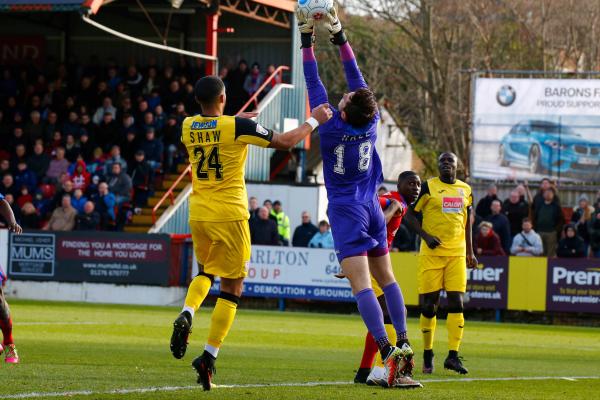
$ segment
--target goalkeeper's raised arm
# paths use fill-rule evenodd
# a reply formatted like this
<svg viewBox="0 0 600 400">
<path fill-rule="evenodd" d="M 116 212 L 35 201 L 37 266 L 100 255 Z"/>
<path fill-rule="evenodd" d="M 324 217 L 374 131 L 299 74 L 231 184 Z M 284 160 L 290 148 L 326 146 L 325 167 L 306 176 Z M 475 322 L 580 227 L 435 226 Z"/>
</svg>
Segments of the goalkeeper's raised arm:
<svg viewBox="0 0 600 400">
<path fill-rule="evenodd" d="M 344 67 L 346 78 L 350 91 L 355 91 L 361 88 L 368 88 L 357 64 L 355 56 L 351 47 L 347 39 L 343 28 L 337 14 L 335 6 L 331 8 L 326 16 L 327 21 L 326 25 L 330 33 L 330 41 L 339 47 L 340 57 Z"/>
<path fill-rule="evenodd" d="M 313 51 L 314 35 L 314 19 L 305 17 L 301 12 L 297 12 L 298 26 L 301 37 L 304 73 L 309 99 L 310 108 L 312 109 L 322 104 L 329 103 L 328 99 L 327 92 L 319 76 L 317 62 Z"/>
</svg>

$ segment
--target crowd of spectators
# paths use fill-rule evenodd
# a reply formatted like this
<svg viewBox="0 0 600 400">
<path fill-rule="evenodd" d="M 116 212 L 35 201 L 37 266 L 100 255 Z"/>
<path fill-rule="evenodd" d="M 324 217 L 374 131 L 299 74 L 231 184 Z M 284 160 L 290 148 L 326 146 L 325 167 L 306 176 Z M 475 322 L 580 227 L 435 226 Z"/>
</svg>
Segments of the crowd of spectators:
<svg viewBox="0 0 600 400">
<path fill-rule="evenodd" d="M 600 257 L 600 191 L 593 206 L 586 195 L 582 195 L 569 220 L 565 220 L 565 215 L 556 186 L 550 179 L 543 179 L 534 196 L 526 184 L 519 185 L 510 192 L 510 196 L 503 201 L 497 196 L 497 187 L 493 184 L 488 187 L 486 196 L 479 200 L 475 209 L 474 222 L 474 235 L 478 255 L 502 255 L 562 257 Z"/>
<path fill-rule="evenodd" d="M 185 152 L 180 143 L 181 123 L 185 117 L 199 112 L 193 93 L 193 83 L 205 73 L 203 65 L 192 65 L 182 56 L 177 65 L 160 67 L 153 58 L 145 65 L 119 65 L 111 59 L 104 66 L 93 56 L 86 65 L 75 63 L 56 64 L 50 60 L 42 71 L 32 65 L 0 68 L 0 191 L 11 205 L 18 221 L 27 229 L 49 229 L 53 230 L 92 229 L 121 230 L 131 216 L 145 206 L 157 180 L 164 172 L 175 172 L 178 164 L 184 160 Z M 235 113 L 264 82 L 265 76 L 256 62 L 250 69 L 244 60 L 234 69 L 222 68 L 220 72 L 229 92 L 228 113 Z M 275 71 L 270 64 L 265 73 Z M 273 80 L 267 89 L 278 82 Z"/>
</svg>

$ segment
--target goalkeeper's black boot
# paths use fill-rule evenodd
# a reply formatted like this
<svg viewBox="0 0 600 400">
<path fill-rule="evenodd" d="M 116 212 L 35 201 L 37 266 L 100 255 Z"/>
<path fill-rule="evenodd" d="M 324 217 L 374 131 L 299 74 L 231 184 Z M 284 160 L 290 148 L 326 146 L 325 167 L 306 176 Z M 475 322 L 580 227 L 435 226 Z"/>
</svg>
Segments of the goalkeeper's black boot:
<svg viewBox="0 0 600 400">
<path fill-rule="evenodd" d="M 184 311 L 177 318 L 174 322 L 173 327 L 174 325 L 173 332 L 171 338 L 170 345 L 170 349 L 173 355 L 176 359 L 180 359 L 184 356 L 187 349 L 188 341 L 189 336 L 191 332 L 191 328 L 192 318 L 189 313 Z"/>
<path fill-rule="evenodd" d="M 213 375 L 216 374 L 216 370 L 215 365 L 216 358 L 212 356 L 209 352 L 205 351 L 202 355 L 196 358 L 192 363 L 192 365 L 195 370 L 197 374 L 197 383 L 203 385 L 203 390 L 208 391 L 211 389 L 211 384 Z"/>
<path fill-rule="evenodd" d="M 423 365 L 422 370 L 423 374 L 432 374 L 434 371 L 434 354 L 432 350 L 425 350 L 423 354 Z"/>
<path fill-rule="evenodd" d="M 371 369 L 369 368 L 359 368 L 356 374 L 354 379 L 354 383 L 363 384 L 367 383 L 367 377 L 369 376 Z"/>
<path fill-rule="evenodd" d="M 452 370 L 460 374 L 467 374 L 468 370 L 463 366 L 462 361 L 462 357 L 458 356 L 457 352 L 450 351 L 448 356 L 444 362 L 444 369 Z"/>
</svg>

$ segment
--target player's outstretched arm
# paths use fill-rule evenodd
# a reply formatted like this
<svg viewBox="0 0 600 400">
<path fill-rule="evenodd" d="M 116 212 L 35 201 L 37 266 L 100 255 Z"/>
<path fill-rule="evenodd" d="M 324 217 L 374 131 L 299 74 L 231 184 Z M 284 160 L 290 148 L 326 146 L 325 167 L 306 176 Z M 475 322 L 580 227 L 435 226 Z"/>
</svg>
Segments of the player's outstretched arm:
<svg viewBox="0 0 600 400">
<path fill-rule="evenodd" d="M 328 21 L 327 24 L 330 34 L 330 41 L 334 44 L 338 46 L 348 85 L 350 91 L 355 91 L 361 88 L 368 88 L 368 87 L 357 64 L 355 56 L 346 36 L 334 6 L 328 13 L 326 17 Z"/>
<path fill-rule="evenodd" d="M 22 229 L 20 225 L 16 222 L 14 214 L 11 208 L 9 203 L 4 199 L 0 199 L 0 214 L 8 224 L 8 229 L 12 232 L 18 234 L 22 234 Z"/>
<path fill-rule="evenodd" d="M 314 38 L 314 21 L 311 17 L 307 19 L 299 10 L 296 14 L 298 22 L 298 27 L 301 36 L 303 65 L 305 80 L 309 97 L 309 102 L 311 109 L 328 102 L 327 92 L 320 78 L 316 59 L 313 48 Z"/>
<path fill-rule="evenodd" d="M 299 127 L 290 131 L 280 134 L 273 134 L 273 136 L 269 147 L 281 150 L 287 150 L 292 148 L 307 136 L 320 125 L 326 123 L 332 116 L 332 112 L 328 104 L 325 103 L 320 105 L 312 110 L 311 117 Z"/>
</svg>

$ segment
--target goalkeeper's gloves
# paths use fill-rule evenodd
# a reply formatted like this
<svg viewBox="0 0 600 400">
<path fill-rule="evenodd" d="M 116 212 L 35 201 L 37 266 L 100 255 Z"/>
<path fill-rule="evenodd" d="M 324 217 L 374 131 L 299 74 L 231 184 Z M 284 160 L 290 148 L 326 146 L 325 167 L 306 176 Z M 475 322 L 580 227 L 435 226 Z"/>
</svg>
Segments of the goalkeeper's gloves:
<svg viewBox="0 0 600 400">
<path fill-rule="evenodd" d="M 312 47 L 315 40 L 314 35 L 314 18 L 309 18 L 297 7 L 296 13 L 298 24 L 298 28 L 301 35 L 301 48 L 308 48 Z"/>
<path fill-rule="evenodd" d="M 327 21 L 325 24 L 330 33 L 330 40 L 333 44 L 341 46 L 347 42 L 347 39 L 340 21 L 337 14 L 337 11 L 334 5 L 328 12 L 325 17 Z"/>
</svg>

